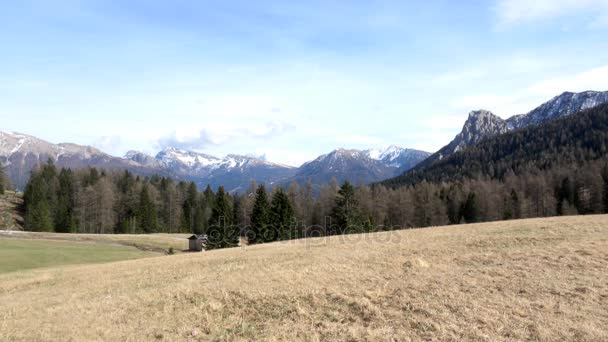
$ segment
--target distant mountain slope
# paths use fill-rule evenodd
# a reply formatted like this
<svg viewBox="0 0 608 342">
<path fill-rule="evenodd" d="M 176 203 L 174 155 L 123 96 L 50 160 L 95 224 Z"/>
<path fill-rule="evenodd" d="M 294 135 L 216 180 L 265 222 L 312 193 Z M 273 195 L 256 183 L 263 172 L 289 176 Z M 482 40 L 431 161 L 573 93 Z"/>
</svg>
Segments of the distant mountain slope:
<svg viewBox="0 0 608 342">
<path fill-rule="evenodd" d="M 583 162 L 596 160 L 608 157 L 608 103 L 575 114 L 549 121 L 539 125 L 534 125 L 490 138 L 435 162 L 421 169 L 414 169 L 398 177 L 389 180 L 383 183 L 394 186 L 414 184 L 424 180 L 432 182 L 446 182 L 468 178 L 486 177 L 500 179 L 510 170 L 517 173 L 521 170 L 535 168 L 542 170 L 561 165 L 578 165 Z"/>
<path fill-rule="evenodd" d="M 366 155 L 372 159 L 380 161 L 386 166 L 397 169 L 395 173 L 399 174 L 412 168 L 431 155 L 431 153 L 423 151 L 412 149 L 403 148 L 395 145 L 391 145 L 385 149 L 372 149 L 364 151 Z"/>
<path fill-rule="evenodd" d="M 303 164 L 297 171 L 295 176 L 289 180 L 294 182 L 303 183 L 309 180 L 314 184 L 322 184 L 329 183 L 334 177 L 339 183 L 348 180 L 355 183 L 368 183 L 391 177 L 395 170 L 376 159 L 372 159 L 366 152 L 357 150 L 338 149 L 321 156 L 314 160 Z"/>
<path fill-rule="evenodd" d="M 303 183 L 309 180 L 314 184 L 319 185 L 328 183 L 334 178 L 340 183 L 346 180 L 356 184 L 366 184 L 383 180 L 394 176 L 408 170 L 429 156 L 431 153 L 403 148 L 392 145 L 385 149 L 356 150 L 352 149 L 337 149 L 314 160 L 303 164 L 288 181 L 292 182 Z"/>
<path fill-rule="evenodd" d="M 601 104 L 608 103 L 608 92 L 587 91 L 587 92 L 578 93 L 566 92 L 552 99 L 526 114 L 516 115 L 506 120 L 503 119 L 486 110 L 479 110 L 470 112 L 469 116 L 463 127 L 462 131 L 447 145 L 416 166 L 418 170 L 422 169 L 437 161 L 447 157 L 454 153 L 464 149 L 468 146 L 474 145 L 488 138 L 514 130 L 525 128 L 534 125 L 538 125 L 562 117 L 569 116 L 582 110 L 592 108 Z"/>
<path fill-rule="evenodd" d="M 261 158 L 231 154 L 221 158 L 201 153 L 168 147 L 161 151 L 154 157 L 138 151 L 128 151 L 123 158 L 111 156 L 92 147 L 73 144 L 53 144 L 26 134 L 4 132 L 0 131 L 0 165 L 4 165 L 8 176 L 17 188 L 24 189 L 32 169 L 50 159 L 59 167 L 74 168 L 95 167 L 105 169 L 125 169 L 144 176 L 159 175 L 172 177 L 178 180 L 194 181 L 201 187 L 211 185 L 214 189 L 222 185 L 230 192 L 239 191 L 248 187 L 252 180 L 269 185 L 285 185 L 293 181 L 304 183 L 310 180 L 318 185 L 328 182 L 334 177 L 341 181 L 346 180 L 365 183 L 380 181 L 394 176 L 408 170 L 427 157 L 430 153 L 409 149 L 405 149 L 394 145 L 385 149 L 344 152 L 347 150 L 337 150 L 297 168 L 267 161 Z"/>
<path fill-rule="evenodd" d="M 165 170 L 140 164 L 134 161 L 111 156 L 92 147 L 67 143 L 55 144 L 27 135 L 19 133 L 12 133 L 0 131 L 0 164 L 4 165 L 7 175 L 18 189 L 23 189 L 29 178 L 30 171 L 38 165 L 47 162 L 50 158 L 57 166 L 73 168 L 96 167 L 107 169 L 127 169 L 142 175 L 165 174 Z"/>
</svg>

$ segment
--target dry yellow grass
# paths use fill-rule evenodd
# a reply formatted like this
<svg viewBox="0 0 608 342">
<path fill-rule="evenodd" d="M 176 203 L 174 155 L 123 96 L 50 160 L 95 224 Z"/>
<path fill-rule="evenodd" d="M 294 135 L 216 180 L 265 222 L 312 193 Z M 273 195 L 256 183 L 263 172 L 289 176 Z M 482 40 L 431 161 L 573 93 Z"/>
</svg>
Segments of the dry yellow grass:
<svg viewBox="0 0 608 342">
<path fill-rule="evenodd" d="M 0 340 L 55 340 L 68 341 L 101 340 L 113 341 L 188 340 L 409 340 L 575 340 L 608 341 L 608 215 L 504 222 L 308 240 L 202 253 L 159 257 L 97 265 L 61 267 L 0 275 Z"/>
</svg>

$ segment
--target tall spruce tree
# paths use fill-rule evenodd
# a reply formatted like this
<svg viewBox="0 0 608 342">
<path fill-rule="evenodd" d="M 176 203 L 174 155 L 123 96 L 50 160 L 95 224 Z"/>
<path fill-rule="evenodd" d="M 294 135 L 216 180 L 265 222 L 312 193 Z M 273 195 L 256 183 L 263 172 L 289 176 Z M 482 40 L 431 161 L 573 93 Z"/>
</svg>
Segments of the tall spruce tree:
<svg viewBox="0 0 608 342">
<path fill-rule="evenodd" d="M 253 244 L 274 241 L 278 235 L 274 227 L 271 226 L 271 220 L 270 205 L 265 187 L 262 183 L 256 191 L 251 217 L 251 224 L 252 232 L 248 234 L 249 243 Z"/>
<path fill-rule="evenodd" d="M 59 174 L 59 186 L 54 218 L 54 223 L 55 231 L 58 232 L 67 233 L 75 231 L 76 227 L 75 217 L 73 212 L 75 205 L 75 182 L 73 174 L 70 169 L 62 169 Z"/>
<path fill-rule="evenodd" d="M 186 230 L 192 233 L 195 233 L 199 230 L 195 228 L 195 216 L 199 205 L 198 200 L 198 193 L 196 185 L 194 182 L 190 182 L 187 189 L 186 198 L 183 205 L 183 219 Z"/>
<path fill-rule="evenodd" d="M 279 188 L 273 196 L 270 211 L 270 225 L 277 233 L 277 238 L 281 240 L 286 240 L 295 239 L 299 237 L 298 235 L 294 208 L 287 194 L 283 190 Z"/>
<path fill-rule="evenodd" d="M 194 215 L 192 233 L 197 234 L 201 234 L 205 232 L 207 228 L 207 220 L 205 212 L 206 208 L 205 202 L 203 200 L 199 200 L 196 205 L 194 209 Z"/>
<path fill-rule="evenodd" d="M 358 209 L 354 188 L 348 181 L 345 181 L 339 190 L 335 199 L 335 203 L 331 213 L 331 224 L 329 228 L 328 234 L 331 235 L 347 233 L 360 232 L 364 231 L 361 216 Z"/>
<path fill-rule="evenodd" d="M 139 206 L 138 215 L 137 215 L 139 224 L 144 233 L 153 233 L 157 231 L 157 211 L 154 202 L 150 196 L 148 188 L 148 184 L 144 184 L 140 193 Z"/>
<path fill-rule="evenodd" d="M 467 197 L 467 199 L 463 206 L 462 212 L 462 216 L 467 223 L 474 223 L 479 221 L 479 209 L 475 192 L 470 192 Z"/>
<path fill-rule="evenodd" d="M 223 248 L 238 246 L 239 231 L 233 224 L 232 220 L 233 216 L 233 212 L 230 195 L 226 193 L 223 186 L 220 186 L 216 195 L 210 221 L 210 224 L 207 232 L 209 240 L 208 247 L 212 249 L 217 248 Z"/>
</svg>

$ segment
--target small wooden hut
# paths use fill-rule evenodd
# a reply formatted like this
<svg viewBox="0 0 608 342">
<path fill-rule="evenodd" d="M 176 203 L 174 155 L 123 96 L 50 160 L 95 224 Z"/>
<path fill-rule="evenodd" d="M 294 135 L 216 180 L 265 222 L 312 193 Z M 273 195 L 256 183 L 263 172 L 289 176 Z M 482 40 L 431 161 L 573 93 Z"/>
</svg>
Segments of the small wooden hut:
<svg viewBox="0 0 608 342">
<path fill-rule="evenodd" d="M 199 235 L 195 234 L 188 238 L 189 242 L 189 251 L 194 251 L 199 252 L 204 251 L 207 245 L 208 239 L 207 235 Z"/>
</svg>

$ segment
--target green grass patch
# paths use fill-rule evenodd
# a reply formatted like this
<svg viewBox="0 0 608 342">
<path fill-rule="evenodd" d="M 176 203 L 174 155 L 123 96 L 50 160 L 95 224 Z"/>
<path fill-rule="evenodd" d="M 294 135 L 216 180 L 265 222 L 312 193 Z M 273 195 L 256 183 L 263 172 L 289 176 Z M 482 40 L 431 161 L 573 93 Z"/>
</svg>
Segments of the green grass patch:
<svg viewBox="0 0 608 342">
<path fill-rule="evenodd" d="M 146 252 L 133 247 L 118 246 L 105 244 L 60 241 L 44 240 L 9 239 L 0 239 L 0 273 L 5 273 L 29 269 L 58 266 L 62 265 L 103 263 L 124 260 L 134 259 L 159 255 L 158 253 Z"/>
</svg>

